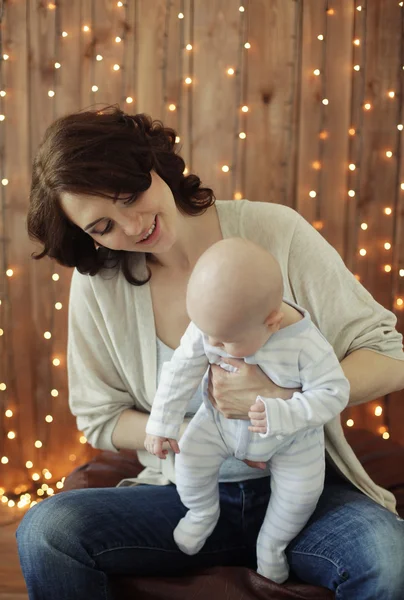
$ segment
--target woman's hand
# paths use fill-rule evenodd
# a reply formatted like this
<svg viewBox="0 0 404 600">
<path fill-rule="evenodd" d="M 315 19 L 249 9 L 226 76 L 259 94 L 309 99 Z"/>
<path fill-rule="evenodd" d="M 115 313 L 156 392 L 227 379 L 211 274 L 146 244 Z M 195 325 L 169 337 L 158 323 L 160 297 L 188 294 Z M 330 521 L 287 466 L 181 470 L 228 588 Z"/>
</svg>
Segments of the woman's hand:
<svg viewBox="0 0 404 600">
<path fill-rule="evenodd" d="M 258 395 L 266 398 L 275 397 L 286 399 L 291 398 L 294 392 L 299 390 L 278 387 L 271 379 L 270 380 L 258 366 L 245 363 L 243 359 L 223 359 L 224 362 L 237 368 L 237 372 L 229 372 L 216 365 L 211 365 L 209 375 L 208 394 L 213 406 L 223 414 L 226 418 L 248 420 L 251 407 L 255 404 Z"/>
</svg>

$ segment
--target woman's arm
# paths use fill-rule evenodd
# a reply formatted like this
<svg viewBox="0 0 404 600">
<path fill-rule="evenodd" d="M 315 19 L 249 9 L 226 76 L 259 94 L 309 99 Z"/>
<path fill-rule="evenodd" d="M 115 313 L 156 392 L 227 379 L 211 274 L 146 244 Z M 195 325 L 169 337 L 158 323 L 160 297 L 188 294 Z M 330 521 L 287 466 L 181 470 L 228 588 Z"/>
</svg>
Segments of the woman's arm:
<svg viewBox="0 0 404 600">
<path fill-rule="evenodd" d="M 144 449 L 145 434 L 146 424 L 150 415 L 133 409 L 127 409 L 122 411 L 118 419 L 112 434 L 112 442 L 116 449 L 128 449 L 135 450 Z"/>
<path fill-rule="evenodd" d="M 149 413 L 143 413 L 133 409 L 126 409 L 120 414 L 112 434 L 112 442 L 116 449 L 143 450 L 146 433 L 145 429 L 149 417 Z M 180 428 L 179 439 L 181 438 L 188 424 L 189 420 L 185 420 Z M 167 443 L 163 444 L 163 448 L 168 448 Z"/>
<path fill-rule="evenodd" d="M 390 393 L 404 389 L 404 362 L 366 349 L 360 349 L 353 352 L 341 361 L 341 365 L 345 375 L 349 381 L 350 385 L 350 396 L 349 405 L 354 405 L 370 401 Z"/>
</svg>

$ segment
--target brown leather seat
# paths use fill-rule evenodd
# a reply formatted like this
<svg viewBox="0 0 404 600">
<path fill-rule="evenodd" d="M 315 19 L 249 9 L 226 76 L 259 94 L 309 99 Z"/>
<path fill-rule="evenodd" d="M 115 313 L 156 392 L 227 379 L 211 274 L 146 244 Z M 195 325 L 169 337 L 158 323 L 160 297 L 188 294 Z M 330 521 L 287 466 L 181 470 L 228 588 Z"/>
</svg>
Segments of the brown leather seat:
<svg viewBox="0 0 404 600">
<path fill-rule="evenodd" d="M 116 577 L 111 581 L 116 600 L 281 600 L 333 600 L 334 594 L 328 590 L 295 581 L 289 581 L 285 584 L 278 585 L 269 581 L 250 569 L 237 567 L 219 567 L 193 572 L 181 577 Z M 404 448 L 390 440 L 385 440 L 367 431 L 361 430 L 347 430 L 346 437 L 370 475 L 377 483 L 390 490 L 396 495 L 399 513 L 404 519 Z M 78 488 L 115 486 L 124 477 L 135 477 L 142 468 L 137 459 L 136 452 L 123 451 L 118 453 L 102 452 L 88 463 L 79 467 L 65 479 L 65 490 Z"/>
</svg>

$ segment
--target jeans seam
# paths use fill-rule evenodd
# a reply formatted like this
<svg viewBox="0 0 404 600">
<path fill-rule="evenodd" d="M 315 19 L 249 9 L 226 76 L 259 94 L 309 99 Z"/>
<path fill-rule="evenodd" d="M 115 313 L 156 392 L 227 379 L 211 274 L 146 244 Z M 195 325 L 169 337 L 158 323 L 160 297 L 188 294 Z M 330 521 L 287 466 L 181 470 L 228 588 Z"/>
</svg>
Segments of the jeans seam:
<svg viewBox="0 0 404 600">
<path fill-rule="evenodd" d="M 98 557 L 106 553 L 111 552 L 118 550 L 127 550 L 131 549 L 138 550 L 145 550 L 158 551 L 168 553 L 173 553 L 177 554 L 179 550 L 172 550 L 161 548 L 156 547 L 136 546 L 118 546 L 116 547 L 103 550 L 92 555 L 92 559 Z M 229 552 L 229 551 L 245 549 L 245 545 L 241 545 L 230 548 L 224 548 L 212 551 L 206 552 L 201 551 L 197 554 L 202 554 L 206 555 L 211 554 L 218 554 L 222 552 Z"/>
<path fill-rule="evenodd" d="M 306 552 L 293 550 L 289 553 L 292 555 L 298 555 L 296 554 L 307 556 L 311 556 L 325 560 L 332 564 L 337 570 L 341 568 L 343 568 L 331 559 L 331 558 L 320 555 L 313 552 Z"/>
</svg>

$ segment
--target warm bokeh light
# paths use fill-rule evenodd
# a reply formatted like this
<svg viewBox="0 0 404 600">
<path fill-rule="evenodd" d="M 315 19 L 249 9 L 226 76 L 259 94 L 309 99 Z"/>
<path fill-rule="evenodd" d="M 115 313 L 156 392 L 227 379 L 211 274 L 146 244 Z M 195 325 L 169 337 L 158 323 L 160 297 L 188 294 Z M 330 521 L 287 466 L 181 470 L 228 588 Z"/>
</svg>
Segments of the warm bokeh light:
<svg viewBox="0 0 404 600">
<path fill-rule="evenodd" d="M 348 427 L 352 427 L 354 424 L 354 423 L 353 419 L 348 419 L 346 423 L 346 424 Z"/>
</svg>

